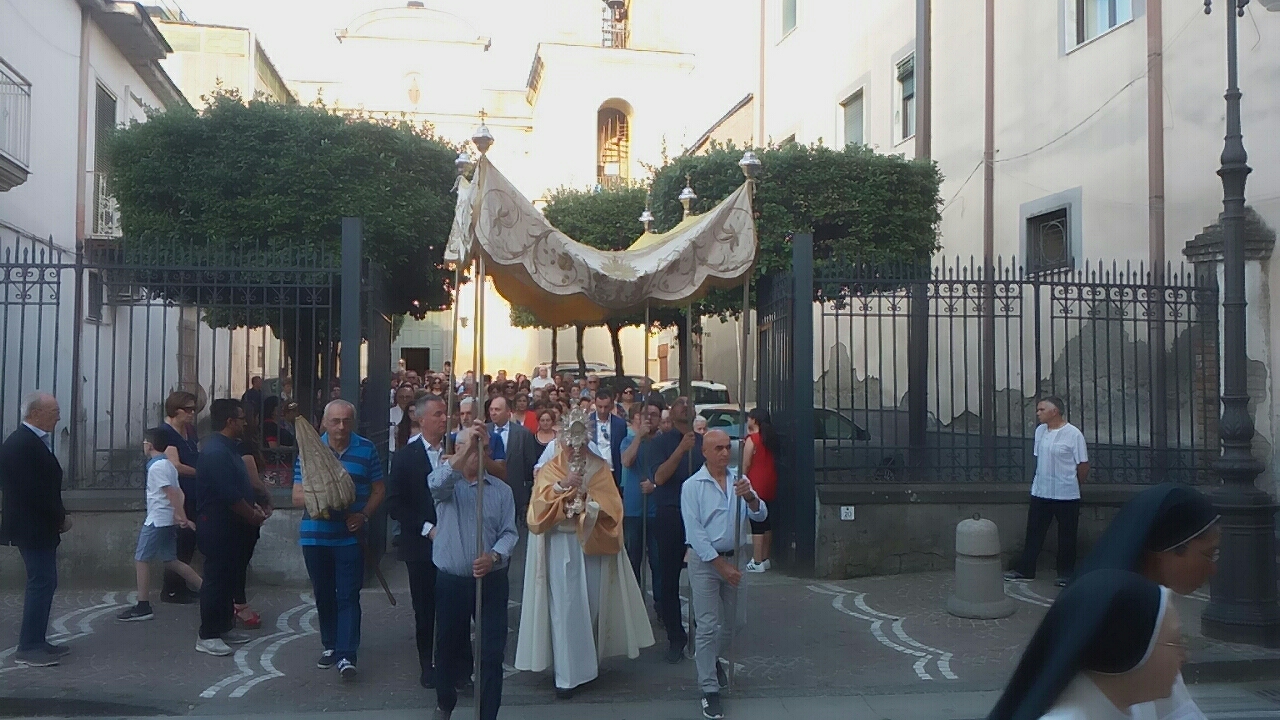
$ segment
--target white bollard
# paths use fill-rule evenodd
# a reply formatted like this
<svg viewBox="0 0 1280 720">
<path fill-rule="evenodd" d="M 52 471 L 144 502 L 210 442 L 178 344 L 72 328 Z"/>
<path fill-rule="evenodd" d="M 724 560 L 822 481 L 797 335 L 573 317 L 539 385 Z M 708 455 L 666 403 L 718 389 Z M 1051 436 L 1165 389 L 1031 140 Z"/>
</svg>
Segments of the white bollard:
<svg viewBox="0 0 1280 720">
<path fill-rule="evenodd" d="M 947 608 L 950 613 L 959 617 L 979 619 L 993 619 L 1007 617 L 1015 611 L 1014 601 L 1005 595 L 998 528 L 994 523 L 975 514 L 974 518 L 961 521 L 956 529 L 956 550 L 955 593 L 948 599 Z"/>
</svg>

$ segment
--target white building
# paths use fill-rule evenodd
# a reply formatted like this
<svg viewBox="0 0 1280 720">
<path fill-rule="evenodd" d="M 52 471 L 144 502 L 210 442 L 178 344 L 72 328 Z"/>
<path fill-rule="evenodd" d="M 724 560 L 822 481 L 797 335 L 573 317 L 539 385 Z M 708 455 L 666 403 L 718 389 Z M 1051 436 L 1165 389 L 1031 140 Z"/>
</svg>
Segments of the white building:
<svg viewBox="0 0 1280 720">
<path fill-rule="evenodd" d="M 1086 262 L 1137 266 L 1184 262 L 1184 249 L 1221 211 L 1222 186 L 1216 174 L 1225 126 L 1225 15 L 1235 4 L 1215 2 L 1210 17 L 1201 2 L 1164 2 L 1161 18 L 1151 18 L 1142 0 L 1045 0 L 997 3 L 993 32 L 994 152 L 991 231 L 995 257 L 1037 272 L 1082 268 Z M 864 144 L 880 152 L 915 157 L 919 116 L 916 1 L 912 0 L 765 0 L 762 82 L 756 88 L 754 103 L 738 113 L 760 113 L 752 130 L 772 142 Z M 984 242 L 985 23 L 982 0 L 932 1 L 931 156 L 942 170 L 942 256 L 982 261 Z M 1280 48 L 1268 39 L 1280 33 L 1279 3 L 1253 2 L 1239 21 L 1239 80 L 1243 93 L 1243 133 L 1253 166 L 1247 189 L 1248 203 L 1271 229 L 1280 226 L 1280 140 L 1273 129 L 1280 114 Z M 1263 368 L 1249 384 L 1257 405 L 1258 453 L 1275 463 L 1277 416 L 1272 368 L 1280 353 L 1270 309 L 1280 303 L 1280 287 L 1269 280 L 1280 270 L 1280 261 L 1272 255 L 1248 265 L 1249 357 Z M 831 348 L 815 353 L 815 377 L 826 371 Z M 1163 84 L 1149 82 L 1148 57 L 1163 68 Z M 1034 394 L 1034 378 L 1010 378 L 1004 381 Z M 1149 25 L 1157 19 L 1162 27 L 1153 48 L 1148 47 Z M 743 140 L 748 132 L 740 121 L 729 139 Z M 1160 178 L 1163 164 L 1163 197 L 1148 177 Z M 731 352 L 731 346 L 717 345 L 709 354 Z"/>
<path fill-rule="evenodd" d="M 296 79 L 289 84 L 303 104 L 320 98 L 328 107 L 431 123 L 443 138 L 464 143 L 479 123 L 481 110 L 497 141 L 489 156 L 526 196 L 539 199 L 558 187 L 586 188 L 647 178 L 650 167 L 662 165 L 665 153 L 677 154 L 748 90 L 753 71 L 752 46 L 738 44 L 756 23 L 752 14 L 733 12 L 715 0 L 628 0 L 615 10 L 601 0 L 557 0 L 553 12 L 542 5 L 511 0 L 489 0 L 462 5 L 433 0 L 368 12 L 353 19 L 331 39 L 339 77 Z M 521 331 L 510 326 L 508 306 L 493 292 L 486 298 L 486 367 L 527 373 L 538 363 L 551 359 L 550 331 Z M 414 366 L 438 368 L 447 356 L 451 315 L 442 312 L 421 322 L 406 321 L 392 354 Z M 585 359 L 614 364 L 607 331 L 597 327 L 586 331 Z M 461 314 L 467 323 L 458 338 L 459 367 L 471 366 L 472 301 L 464 290 Z M 625 358 L 643 356 L 643 332 L 631 328 L 623 333 Z M 560 363 L 572 364 L 576 347 L 571 329 L 560 333 Z M 500 37 L 491 18 L 521 27 L 520 37 Z M 627 372 L 641 372 L 637 361 Z"/>
</svg>

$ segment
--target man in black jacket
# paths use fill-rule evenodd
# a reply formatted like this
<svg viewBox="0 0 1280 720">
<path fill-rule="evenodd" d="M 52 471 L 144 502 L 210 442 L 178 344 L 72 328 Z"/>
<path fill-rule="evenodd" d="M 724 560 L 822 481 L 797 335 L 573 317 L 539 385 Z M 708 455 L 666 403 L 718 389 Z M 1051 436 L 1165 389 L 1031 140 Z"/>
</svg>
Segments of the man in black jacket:
<svg viewBox="0 0 1280 720">
<path fill-rule="evenodd" d="M 56 665 L 69 649 L 65 646 L 47 643 L 46 634 L 53 597 L 57 586 L 56 550 L 62 533 L 71 529 L 71 519 L 65 512 L 61 496 L 62 469 L 52 450 L 52 434 L 61 417 L 58 402 L 53 396 L 42 392 L 34 392 L 23 398 L 21 409 L 22 423 L 0 447 L 0 477 L 3 489 L 2 522 L 0 536 L 5 543 L 18 547 L 25 566 L 27 579 L 20 636 L 14 657 L 16 664 L 41 667 Z"/>
<path fill-rule="evenodd" d="M 441 462 L 447 418 L 445 402 L 440 396 L 428 394 L 416 400 L 412 409 L 419 423 L 421 434 L 412 438 L 393 455 L 386 502 L 390 516 L 399 522 L 402 529 L 398 549 L 399 558 L 406 564 L 415 619 L 416 639 L 420 663 L 420 684 L 425 688 L 434 688 L 433 640 L 435 617 L 435 585 L 437 569 L 432 561 L 432 541 L 436 534 L 436 511 L 426 478 Z"/>
</svg>

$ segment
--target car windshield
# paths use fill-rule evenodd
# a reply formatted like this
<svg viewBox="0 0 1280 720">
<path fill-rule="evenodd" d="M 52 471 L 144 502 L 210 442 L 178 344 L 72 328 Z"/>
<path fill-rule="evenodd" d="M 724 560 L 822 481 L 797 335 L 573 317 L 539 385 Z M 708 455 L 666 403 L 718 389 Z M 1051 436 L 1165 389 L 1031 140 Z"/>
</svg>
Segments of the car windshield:
<svg viewBox="0 0 1280 720">
<path fill-rule="evenodd" d="M 693 402 L 695 406 L 700 405 L 728 404 L 730 401 L 727 389 L 717 389 L 699 386 L 694 386 L 692 390 L 693 394 Z M 679 395 L 679 386 L 672 386 L 661 391 L 664 400 L 669 403 L 675 400 Z"/>
</svg>

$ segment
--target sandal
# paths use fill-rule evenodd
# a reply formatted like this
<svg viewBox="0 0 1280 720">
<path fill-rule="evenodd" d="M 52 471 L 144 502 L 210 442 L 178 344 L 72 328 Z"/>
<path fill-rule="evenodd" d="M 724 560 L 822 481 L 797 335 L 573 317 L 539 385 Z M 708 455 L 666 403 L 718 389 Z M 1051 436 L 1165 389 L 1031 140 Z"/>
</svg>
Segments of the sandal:
<svg viewBox="0 0 1280 720">
<path fill-rule="evenodd" d="M 246 604 L 235 604 L 235 614 L 241 625 L 246 629 L 259 629 L 261 626 L 261 617 L 259 613 L 253 610 Z"/>
</svg>

